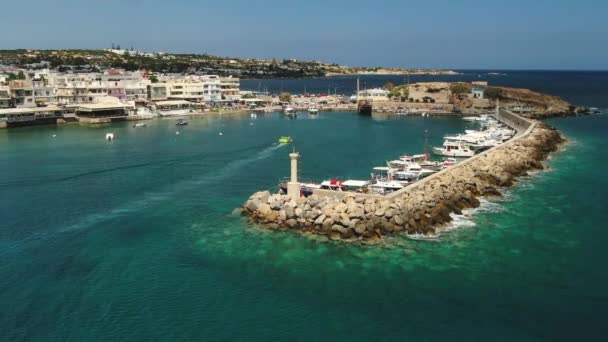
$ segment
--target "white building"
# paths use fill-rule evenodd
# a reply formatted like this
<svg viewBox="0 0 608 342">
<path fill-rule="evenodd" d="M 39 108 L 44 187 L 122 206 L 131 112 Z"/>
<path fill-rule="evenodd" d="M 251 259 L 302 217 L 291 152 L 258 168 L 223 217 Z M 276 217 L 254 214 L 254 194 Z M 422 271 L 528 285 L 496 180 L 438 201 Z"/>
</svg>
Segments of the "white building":
<svg viewBox="0 0 608 342">
<path fill-rule="evenodd" d="M 388 94 L 389 96 L 389 91 L 379 88 L 375 88 L 371 89 L 361 90 L 359 92 L 359 99 L 361 100 L 365 100 L 369 101 L 376 102 L 388 101 L 389 99 Z M 356 96 L 352 96 L 350 101 L 356 101 Z"/>
<path fill-rule="evenodd" d="M 10 88 L 7 86 L 0 86 L 0 108 L 6 108 L 10 107 L 11 96 L 10 93 Z"/>
<path fill-rule="evenodd" d="M 240 84 L 240 79 L 231 77 L 220 78 L 220 83 L 221 97 L 226 101 L 231 101 L 229 102 L 237 101 L 241 101 Z"/>
<path fill-rule="evenodd" d="M 102 74 L 100 78 L 106 85 L 109 95 L 123 100 L 132 101 L 139 101 L 147 99 L 147 87 L 151 84 L 150 80 L 144 77 L 143 73 L 139 72 L 126 72 L 115 70 L 108 70 Z"/>
<path fill-rule="evenodd" d="M 9 82 L 10 94 L 14 101 L 15 107 L 35 107 L 50 103 L 56 103 L 55 88 L 48 84 L 47 81 L 37 80 L 15 80 Z"/>
<path fill-rule="evenodd" d="M 191 75 L 189 76 L 174 76 L 164 79 L 168 87 L 168 97 L 174 99 L 189 100 L 195 102 L 205 102 L 210 103 L 222 101 L 222 96 L 221 81 L 219 76 L 212 75 L 198 76 Z"/>
</svg>

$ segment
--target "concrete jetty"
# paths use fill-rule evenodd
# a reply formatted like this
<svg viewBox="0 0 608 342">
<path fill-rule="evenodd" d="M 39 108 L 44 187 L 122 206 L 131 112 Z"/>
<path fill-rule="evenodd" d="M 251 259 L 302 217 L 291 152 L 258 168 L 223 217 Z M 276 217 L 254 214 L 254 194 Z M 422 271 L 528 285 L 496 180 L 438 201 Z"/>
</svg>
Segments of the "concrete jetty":
<svg viewBox="0 0 608 342">
<path fill-rule="evenodd" d="M 518 134 L 509 141 L 468 159 L 460 163 L 386 196 L 372 195 L 323 190 L 317 190 L 308 198 L 293 196 L 258 192 L 251 196 L 244 205 L 243 213 L 250 216 L 252 221 L 270 229 L 291 229 L 309 233 L 326 235 L 333 240 L 370 241 L 381 239 L 385 235 L 400 233 L 433 235 L 439 227 L 451 221 L 451 213 L 462 214 L 462 210 L 479 206 L 478 196 L 501 196 L 500 189 L 512 185 L 517 177 L 525 175 L 528 171 L 544 169 L 542 163 L 564 140 L 557 131 L 545 124 L 527 119 L 506 111 L 499 111 L 497 118 L 517 130 Z"/>
</svg>

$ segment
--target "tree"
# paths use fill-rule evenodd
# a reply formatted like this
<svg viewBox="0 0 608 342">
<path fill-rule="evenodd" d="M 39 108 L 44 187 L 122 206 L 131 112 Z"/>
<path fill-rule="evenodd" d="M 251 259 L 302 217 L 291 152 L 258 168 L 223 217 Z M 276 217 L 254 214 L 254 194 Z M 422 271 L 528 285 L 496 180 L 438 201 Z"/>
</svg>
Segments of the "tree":
<svg viewBox="0 0 608 342">
<path fill-rule="evenodd" d="M 388 82 L 384 84 L 383 88 L 389 91 L 392 91 L 395 87 L 394 83 L 390 82 Z"/>
<path fill-rule="evenodd" d="M 17 80 L 25 80 L 26 78 L 24 73 L 22 72 L 24 71 L 19 71 L 16 77 Z"/>
<path fill-rule="evenodd" d="M 393 99 L 397 99 L 402 101 L 406 101 L 404 100 L 409 97 L 409 90 L 407 86 L 397 86 L 392 89 L 389 94 L 388 97 Z"/>
<path fill-rule="evenodd" d="M 460 83 L 455 83 L 451 85 L 450 89 L 453 95 L 454 94 L 465 94 L 470 92 L 470 88 L 466 84 Z"/>
<path fill-rule="evenodd" d="M 282 102 L 291 102 L 291 95 L 289 93 L 285 92 L 279 95 L 279 100 Z"/>
<path fill-rule="evenodd" d="M 159 81 L 157 76 L 155 75 L 151 75 L 149 78 L 152 84 L 153 83 L 158 83 Z"/>
<path fill-rule="evenodd" d="M 503 94 L 503 90 L 502 88 L 492 87 L 487 87 L 485 91 L 485 96 L 490 99 L 494 100 L 500 98 Z"/>
</svg>

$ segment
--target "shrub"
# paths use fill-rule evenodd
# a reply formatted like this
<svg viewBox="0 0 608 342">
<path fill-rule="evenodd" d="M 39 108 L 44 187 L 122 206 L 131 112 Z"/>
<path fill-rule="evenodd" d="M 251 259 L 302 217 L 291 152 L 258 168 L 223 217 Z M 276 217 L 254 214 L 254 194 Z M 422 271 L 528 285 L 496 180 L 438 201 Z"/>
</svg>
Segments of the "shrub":
<svg viewBox="0 0 608 342">
<path fill-rule="evenodd" d="M 490 99 L 497 99 L 502 97 L 503 93 L 503 89 L 495 87 L 487 87 L 485 91 L 485 96 Z"/>
</svg>

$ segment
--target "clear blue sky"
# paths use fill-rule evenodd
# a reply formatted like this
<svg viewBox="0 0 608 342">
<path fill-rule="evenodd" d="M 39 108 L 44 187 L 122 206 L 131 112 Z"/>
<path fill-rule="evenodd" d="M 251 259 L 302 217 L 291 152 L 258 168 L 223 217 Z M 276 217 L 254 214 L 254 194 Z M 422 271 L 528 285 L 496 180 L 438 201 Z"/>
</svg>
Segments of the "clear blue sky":
<svg viewBox="0 0 608 342">
<path fill-rule="evenodd" d="M 482 0 L 397 0 L 393 1 L 325 0 L 292 1 L 222 0 L 28 0 L 24 1 L 2 1 L 0 24 L 0 48 L 107 48 L 113 42 L 125 47 L 133 45 L 136 49 L 207 53 L 225 56 L 245 57 L 314 59 L 352 65 L 436 68 L 579 69 L 608 69 L 608 0 Z"/>
</svg>

